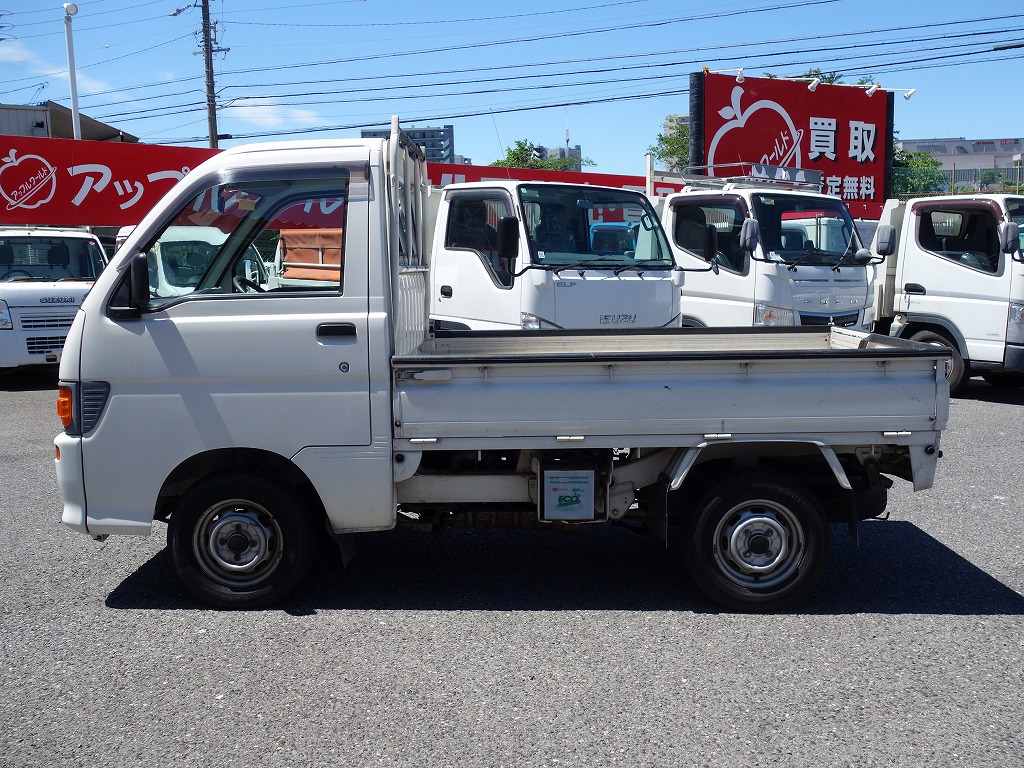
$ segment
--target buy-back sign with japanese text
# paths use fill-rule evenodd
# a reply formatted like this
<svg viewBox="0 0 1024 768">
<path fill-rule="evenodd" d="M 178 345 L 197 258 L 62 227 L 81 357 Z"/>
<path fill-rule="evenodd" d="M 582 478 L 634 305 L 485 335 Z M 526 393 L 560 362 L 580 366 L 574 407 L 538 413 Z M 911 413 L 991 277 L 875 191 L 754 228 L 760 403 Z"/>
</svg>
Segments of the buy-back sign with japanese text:
<svg viewBox="0 0 1024 768">
<path fill-rule="evenodd" d="M 708 176 L 739 176 L 748 174 L 752 164 L 819 171 L 823 192 L 843 198 L 854 217 L 878 218 L 888 193 L 887 185 L 892 159 L 892 98 L 885 90 L 849 85 L 812 84 L 807 80 L 756 78 L 706 72 L 691 75 L 691 164 L 707 166 Z"/>
</svg>

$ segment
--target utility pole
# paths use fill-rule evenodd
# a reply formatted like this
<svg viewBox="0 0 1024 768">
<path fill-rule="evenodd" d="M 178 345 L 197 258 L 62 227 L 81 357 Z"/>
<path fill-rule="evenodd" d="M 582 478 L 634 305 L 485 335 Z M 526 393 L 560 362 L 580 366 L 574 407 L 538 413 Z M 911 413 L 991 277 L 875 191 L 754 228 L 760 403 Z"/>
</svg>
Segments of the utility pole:
<svg viewBox="0 0 1024 768">
<path fill-rule="evenodd" d="M 211 26 L 210 17 L 209 0 L 202 0 L 201 4 L 202 16 L 202 54 L 204 58 L 209 142 L 210 148 L 218 149 L 218 137 L 213 59 L 213 53 L 225 53 L 230 49 L 216 48 L 215 31 Z"/>
</svg>

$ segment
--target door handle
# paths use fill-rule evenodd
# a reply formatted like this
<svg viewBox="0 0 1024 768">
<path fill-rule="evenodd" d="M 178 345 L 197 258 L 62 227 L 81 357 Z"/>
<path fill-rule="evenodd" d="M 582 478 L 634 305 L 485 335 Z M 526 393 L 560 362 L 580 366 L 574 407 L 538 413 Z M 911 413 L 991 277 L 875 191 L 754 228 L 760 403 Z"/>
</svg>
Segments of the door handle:
<svg viewBox="0 0 1024 768">
<path fill-rule="evenodd" d="M 926 291 L 925 287 L 917 283 L 906 283 L 904 287 L 904 292 L 907 294 L 926 295 Z"/>
<path fill-rule="evenodd" d="M 357 334 L 355 325 L 350 323 L 324 323 L 317 326 L 317 338 L 355 338 Z"/>
<path fill-rule="evenodd" d="M 452 298 L 453 294 L 453 290 L 451 286 L 447 285 L 442 285 L 440 289 L 440 294 L 442 298 Z"/>
</svg>

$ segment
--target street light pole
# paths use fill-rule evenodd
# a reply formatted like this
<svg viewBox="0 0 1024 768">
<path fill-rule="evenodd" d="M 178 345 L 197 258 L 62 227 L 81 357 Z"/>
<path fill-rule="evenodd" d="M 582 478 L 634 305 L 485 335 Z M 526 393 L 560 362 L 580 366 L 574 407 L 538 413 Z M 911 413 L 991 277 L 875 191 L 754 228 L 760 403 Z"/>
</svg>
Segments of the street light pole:
<svg viewBox="0 0 1024 768">
<path fill-rule="evenodd" d="M 76 78 L 76 71 L 73 46 L 72 31 L 72 17 L 79 11 L 77 6 L 74 2 L 63 3 L 65 14 L 64 19 L 66 38 L 72 117 L 73 136 L 76 140 L 81 139 L 81 131 Z"/>
</svg>

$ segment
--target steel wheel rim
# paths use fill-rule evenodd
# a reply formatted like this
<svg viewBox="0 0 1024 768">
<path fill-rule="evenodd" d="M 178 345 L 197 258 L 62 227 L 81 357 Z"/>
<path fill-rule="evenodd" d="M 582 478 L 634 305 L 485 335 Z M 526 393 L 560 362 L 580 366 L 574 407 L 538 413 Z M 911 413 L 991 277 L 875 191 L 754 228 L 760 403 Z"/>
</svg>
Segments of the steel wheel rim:
<svg viewBox="0 0 1024 768">
<path fill-rule="evenodd" d="M 274 571 L 282 556 L 283 535 L 277 520 L 263 507 L 248 500 L 234 499 L 217 503 L 203 513 L 194 529 L 192 545 L 198 563 L 208 577 L 226 586 L 251 586 L 264 580 Z"/>
<path fill-rule="evenodd" d="M 767 589 L 784 582 L 796 572 L 801 562 L 805 546 L 804 530 L 797 517 L 787 507 L 767 499 L 747 500 L 733 507 L 721 517 L 715 529 L 714 542 L 714 559 L 721 573 L 733 583 L 748 589 Z"/>
</svg>

